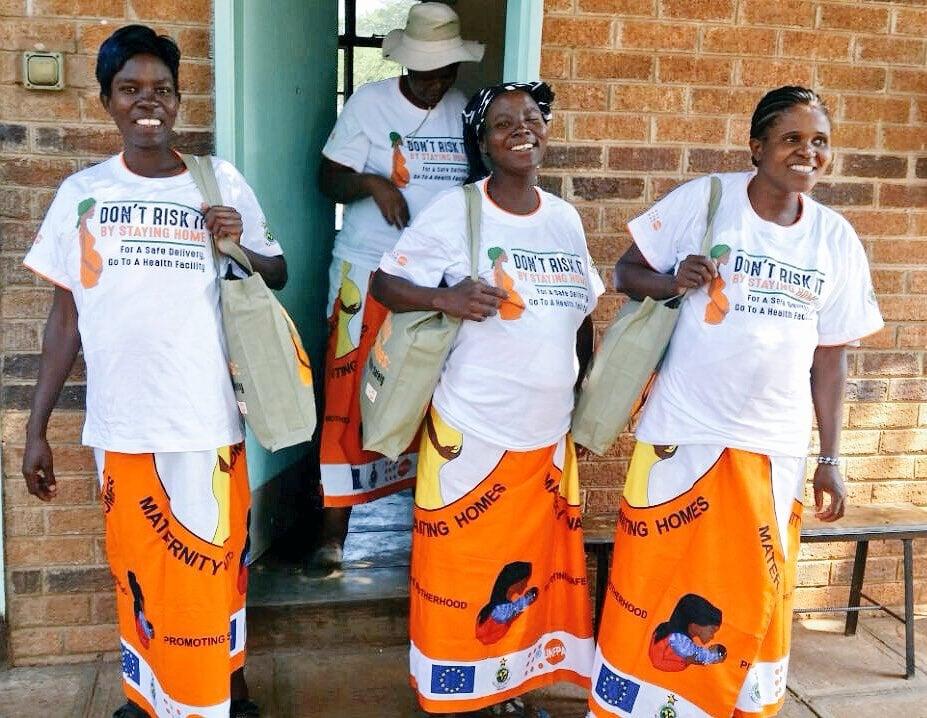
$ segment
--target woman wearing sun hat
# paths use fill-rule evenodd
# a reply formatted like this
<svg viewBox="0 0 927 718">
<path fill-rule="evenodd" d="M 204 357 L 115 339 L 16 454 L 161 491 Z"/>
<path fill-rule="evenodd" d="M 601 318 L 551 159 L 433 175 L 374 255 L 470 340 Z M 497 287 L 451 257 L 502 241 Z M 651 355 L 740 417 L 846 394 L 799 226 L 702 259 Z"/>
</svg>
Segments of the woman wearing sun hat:
<svg viewBox="0 0 927 718">
<path fill-rule="evenodd" d="M 363 363 L 387 310 L 366 296 L 370 275 L 377 267 L 383 253 L 393 247 L 401 231 L 436 193 L 463 183 L 467 173 L 461 114 L 467 99 L 453 87 L 460 62 L 480 62 L 485 46 L 461 39 L 457 14 L 442 2 L 423 2 L 411 7 L 405 28 L 393 30 L 384 38 L 382 56 L 407 68 L 405 75 L 363 85 L 348 99 L 324 148 L 319 187 L 331 200 L 345 204 L 343 225 L 336 239 L 331 267 L 328 309 L 330 331 L 325 372 L 325 407 L 321 438 L 321 474 L 325 506 L 322 543 L 314 562 L 326 568 L 340 565 L 351 507 L 410 487 L 416 474 L 416 454 L 403 455 L 395 463 L 361 447 L 358 387 Z"/>
</svg>

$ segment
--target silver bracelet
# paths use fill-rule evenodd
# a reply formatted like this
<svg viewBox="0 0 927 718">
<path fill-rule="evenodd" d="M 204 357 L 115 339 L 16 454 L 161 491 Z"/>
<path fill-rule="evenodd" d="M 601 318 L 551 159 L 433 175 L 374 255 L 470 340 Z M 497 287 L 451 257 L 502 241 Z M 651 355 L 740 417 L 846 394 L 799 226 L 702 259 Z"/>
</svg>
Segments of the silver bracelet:
<svg viewBox="0 0 927 718">
<path fill-rule="evenodd" d="M 839 466 L 840 462 L 840 456 L 835 456 L 819 455 L 817 458 L 817 463 L 826 465 L 835 466 Z"/>
</svg>

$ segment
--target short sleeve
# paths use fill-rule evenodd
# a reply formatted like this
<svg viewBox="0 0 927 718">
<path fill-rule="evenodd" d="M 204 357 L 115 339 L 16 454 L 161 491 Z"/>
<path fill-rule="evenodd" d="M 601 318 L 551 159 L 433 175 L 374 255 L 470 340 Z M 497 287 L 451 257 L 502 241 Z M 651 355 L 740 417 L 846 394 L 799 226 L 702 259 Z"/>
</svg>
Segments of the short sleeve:
<svg viewBox="0 0 927 718">
<path fill-rule="evenodd" d="M 628 228 L 636 245 L 646 260 L 655 271 L 663 273 L 671 271 L 680 261 L 690 254 L 701 252 L 700 244 L 707 220 L 707 208 L 710 191 L 710 177 L 703 177 L 686 183 L 675 189 L 645 212 L 628 223 Z"/>
<path fill-rule="evenodd" d="M 34 242 L 24 259 L 24 265 L 35 273 L 56 285 L 72 291 L 76 280 L 68 271 L 68 241 L 77 241 L 78 206 L 72 194 L 67 190 L 67 179 L 56 194 L 35 237 Z"/>
<path fill-rule="evenodd" d="M 224 202 L 238 211 L 242 218 L 243 230 L 241 245 L 257 254 L 268 256 L 277 256 L 283 254 L 283 250 L 268 227 L 265 215 L 252 189 L 238 170 L 230 163 L 213 159 L 217 163 L 216 172 Z"/>
<path fill-rule="evenodd" d="M 324 156 L 333 161 L 351 168 L 357 172 L 362 172 L 367 162 L 371 147 L 370 139 L 365 132 L 361 122 L 362 109 L 360 105 L 364 102 L 365 93 L 358 91 L 347 100 L 339 116 L 331 133 L 322 150 Z"/>
<path fill-rule="evenodd" d="M 846 223 L 844 240 L 838 252 L 841 261 L 835 262 L 835 284 L 818 313 L 818 344 L 824 346 L 837 346 L 854 342 L 881 329 L 884 324 L 876 299 L 867 259 L 862 245 L 854 230 Z"/>
<path fill-rule="evenodd" d="M 453 276 L 468 276 L 470 260 L 467 250 L 465 208 L 462 188 L 439 194 L 416 218 L 412 224 L 403 231 L 393 250 L 384 254 L 379 268 L 386 273 L 403 278 L 419 286 L 437 287 L 448 273 Z"/>
</svg>

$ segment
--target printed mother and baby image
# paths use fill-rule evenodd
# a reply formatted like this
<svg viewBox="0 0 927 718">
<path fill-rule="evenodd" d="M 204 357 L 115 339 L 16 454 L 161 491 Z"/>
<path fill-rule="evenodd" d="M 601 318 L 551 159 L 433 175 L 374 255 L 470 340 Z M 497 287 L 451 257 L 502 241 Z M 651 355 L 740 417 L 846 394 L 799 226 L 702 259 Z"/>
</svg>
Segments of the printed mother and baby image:
<svg viewBox="0 0 927 718">
<path fill-rule="evenodd" d="M 600 627 L 594 634 L 582 524 L 583 500 L 571 423 L 577 392 L 593 350 L 592 314 L 606 289 L 575 206 L 538 185 L 554 119 L 554 91 L 545 81 L 511 82 L 481 88 L 469 99 L 453 87 L 461 63 L 481 62 L 484 46 L 461 37 L 459 17 L 446 3 L 420 2 L 383 41 L 383 56 L 403 67 L 403 75 L 361 86 L 348 98 L 322 151 L 318 189 L 345 209 L 329 267 L 329 327 L 318 465 L 326 507 L 321 545 L 311 564 L 330 573 L 342 566 L 351 507 L 413 487 L 408 678 L 421 711 L 433 716 L 542 716 L 530 692 L 562 680 L 582 688 L 591 718 L 767 718 L 784 707 L 792 606 L 812 417 L 821 437 L 813 462 L 813 512 L 824 522 L 842 517 L 846 498 L 839 457 L 848 348 L 883 327 L 864 248 L 849 221 L 810 196 L 832 162 L 830 111 L 810 88 L 787 85 L 761 95 L 749 120 L 750 170 L 687 178 L 627 224 L 631 244 L 615 265 L 613 289 L 631 298 L 680 306 L 672 338 L 634 428 L 635 441 L 622 490 L 609 508 L 619 513 Z M 211 158 L 223 203 L 209 206 L 173 145 L 180 100 L 180 50 L 172 39 L 140 24 L 117 29 L 100 47 L 96 70 L 101 102 L 122 136 L 123 151 L 64 180 L 24 262 L 54 286 L 22 461 L 28 491 L 44 502 L 58 496 L 48 422 L 80 350 L 87 365 L 85 444 L 94 448 L 105 511 L 107 557 L 115 580 L 125 702 L 115 718 L 254 718 L 262 713 L 244 678 L 251 501 L 242 420 L 231 384 L 217 280 L 246 274 L 227 256 L 209 251 L 209 236 L 236 243 L 271 290 L 287 284 L 286 262 L 253 190 L 231 163 Z M 359 409 L 363 366 L 397 323 L 389 317 L 411 311 L 435 311 L 460 321 L 418 437 L 394 460 L 364 449 Z M 154 261 L 164 233 L 195 261 Z M 467 193 L 478 200 L 478 244 L 471 254 Z M 181 231 L 195 222 L 202 237 Z"/>
</svg>

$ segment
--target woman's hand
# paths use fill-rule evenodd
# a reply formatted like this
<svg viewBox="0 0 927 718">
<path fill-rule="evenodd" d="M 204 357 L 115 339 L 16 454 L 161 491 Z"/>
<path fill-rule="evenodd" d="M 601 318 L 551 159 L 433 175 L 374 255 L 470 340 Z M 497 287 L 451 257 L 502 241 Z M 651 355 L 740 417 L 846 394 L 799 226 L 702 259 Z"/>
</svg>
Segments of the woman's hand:
<svg viewBox="0 0 927 718">
<path fill-rule="evenodd" d="M 377 175 L 363 175 L 364 186 L 377 205 L 383 217 L 387 223 L 401 230 L 409 224 L 410 215 L 407 203 L 404 197 L 397 187 L 387 178 Z"/>
<path fill-rule="evenodd" d="M 814 474 L 813 485 L 816 518 L 822 521 L 831 522 L 838 520 L 845 514 L 846 488 L 837 466 L 825 464 L 819 464 Z M 829 507 L 824 507 L 824 493 L 830 497 Z"/>
<path fill-rule="evenodd" d="M 505 290 L 491 286 L 482 281 L 476 281 L 468 278 L 451 287 L 442 290 L 435 298 L 435 308 L 450 316 L 475 321 L 481 321 L 496 314 L 502 300 L 508 296 Z"/>
<path fill-rule="evenodd" d="M 690 289 L 696 289 L 711 281 L 717 274 L 717 269 L 714 262 L 702 255 L 691 254 L 680 263 L 675 276 L 675 286 L 677 294 L 681 294 Z"/>
<path fill-rule="evenodd" d="M 241 216 L 237 210 L 231 207 L 223 206 L 208 206 L 205 202 L 202 206 L 207 230 L 217 239 L 227 239 L 239 245 L 243 232 L 243 225 Z"/>
<path fill-rule="evenodd" d="M 53 459 L 51 449 L 45 437 L 31 438 L 27 436 L 22 465 L 22 473 L 25 479 L 29 493 L 44 501 L 51 501 L 57 494 L 57 487 L 53 467 Z"/>
</svg>

